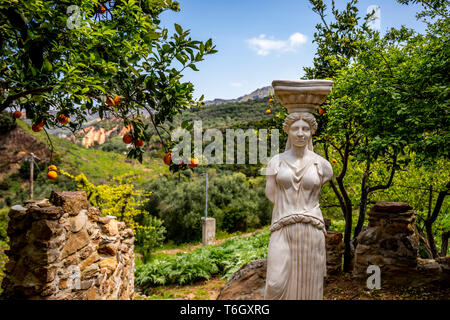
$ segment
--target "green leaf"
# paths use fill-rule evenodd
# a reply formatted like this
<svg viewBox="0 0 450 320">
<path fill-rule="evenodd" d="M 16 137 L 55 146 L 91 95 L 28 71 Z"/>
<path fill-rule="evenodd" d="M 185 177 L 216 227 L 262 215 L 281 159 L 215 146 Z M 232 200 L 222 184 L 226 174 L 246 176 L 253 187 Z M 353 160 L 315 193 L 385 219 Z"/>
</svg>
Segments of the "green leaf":
<svg viewBox="0 0 450 320">
<path fill-rule="evenodd" d="M 175 27 L 176 32 L 180 35 L 182 35 L 183 31 L 181 26 L 175 23 L 174 25 Z"/>
</svg>

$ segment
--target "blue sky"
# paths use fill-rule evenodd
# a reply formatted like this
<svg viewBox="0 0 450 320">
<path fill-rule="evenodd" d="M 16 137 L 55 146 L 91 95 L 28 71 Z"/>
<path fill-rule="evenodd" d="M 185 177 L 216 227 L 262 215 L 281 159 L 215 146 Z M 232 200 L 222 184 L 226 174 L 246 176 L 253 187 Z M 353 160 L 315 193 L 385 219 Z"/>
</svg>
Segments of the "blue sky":
<svg viewBox="0 0 450 320">
<path fill-rule="evenodd" d="M 312 42 L 316 24 L 320 22 L 319 18 L 312 10 L 308 0 L 179 0 L 181 12 L 164 12 L 161 16 L 161 24 L 173 32 L 173 24 L 178 23 L 185 29 L 190 29 L 192 39 L 205 41 L 211 37 L 219 52 L 209 56 L 197 66 L 200 71 L 196 72 L 189 70 L 185 72 L 184 80 L 193 82 L 195 89 L 195 97 L 197 98 L 204 94 L 207 101 L 216 98 L 232 99 L 249 93 L 258 88 L 270 85 L 274 79 L 299 79 L 303 74 L 302 67 L 311 66 L 316 46 Z M 380 32 L 403 25 L 413 28 L 419 32 L 425 32 L 425 24 L 416 20 L 415 14 L 422 7 L 417 5 L 403 6 L 392 0 L 378 0 L 370 1 L 360 0 L 358 7 L 364 16 L 369 5 L 378 5 L 380 9 Z M 336 0 L 338 8 L 343 9 L 347 1 Z"/>
</svg>

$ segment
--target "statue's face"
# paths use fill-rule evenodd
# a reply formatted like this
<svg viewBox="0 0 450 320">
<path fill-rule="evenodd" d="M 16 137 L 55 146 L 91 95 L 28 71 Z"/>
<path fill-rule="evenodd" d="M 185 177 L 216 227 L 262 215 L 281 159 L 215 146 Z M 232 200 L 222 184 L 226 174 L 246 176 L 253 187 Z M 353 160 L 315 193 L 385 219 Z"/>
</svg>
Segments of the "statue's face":
<svg viewBox="0 0 450 320">
<path fill-rule="evenodd" d="M 291 124 L 293 125 L 290 126 L 288 135 L 292 145 L 299 147 L 303 147 L 307 145 L 309 140 L 310 139 L 312 134 L 311 129 L 309 123 L 303 120 L 298 120 L 295 122 Z"/>
</svg>

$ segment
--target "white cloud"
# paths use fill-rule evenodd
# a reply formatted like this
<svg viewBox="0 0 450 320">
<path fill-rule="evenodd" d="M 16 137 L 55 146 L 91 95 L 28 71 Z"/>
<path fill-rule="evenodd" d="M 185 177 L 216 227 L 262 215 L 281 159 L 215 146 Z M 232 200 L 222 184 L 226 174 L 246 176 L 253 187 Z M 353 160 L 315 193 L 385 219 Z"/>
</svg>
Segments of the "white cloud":
<svg viewBox="0 0 450 320">
<path fill-rule="evenodd" d="M 295 51 L 298 47 L 307 42 L 307 36 L 297 32 L 293 34 L 286 40 L 277 40 L 272 37 L 271 39 L 266 38 L 266 34 L 262 34 L 257 37 L 246 40 L 246 41 L 251 49 L 255 50 L 258 55 L 265 56 L 273 52 L 280 53 L 291 51 Z"/>
<path fill-rule="evenodd" d="M 237 82 L 231 82 L 229 85 L 232 87 L 242 87 L 243 85 L 243 83 Z"/>
</svg>

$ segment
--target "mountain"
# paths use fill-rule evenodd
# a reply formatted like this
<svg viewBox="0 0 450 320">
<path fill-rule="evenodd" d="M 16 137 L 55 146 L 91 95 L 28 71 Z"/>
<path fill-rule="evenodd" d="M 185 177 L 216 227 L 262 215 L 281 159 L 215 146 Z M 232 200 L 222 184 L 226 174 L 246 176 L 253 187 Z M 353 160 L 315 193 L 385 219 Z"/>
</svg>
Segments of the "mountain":
<svg viewBox="0 0 450 320">
<path fill-rule="evenodd" d="M 205 101 L 205 105 L 209 106 L 210 105 L 220 105 L 228 103 L 237 102 L 245 102 L 249 100 L 253 100 L 267 97 L 268 96 L 273 94 L 273 89 L 271 86 L 267 86 L 262 88 L 257 89 L 249 94 L 240 97 L 235 99 L 218 99 L 218 98 L 213 100 Z"/>
<path fill-rule="evenodd" d="M 79 143 L 87 148 L 97 145 L 103 145 L 107 140 L 116 136 L 122 136 L 130 130 L 130 128 L 124 128 L 122 120 L 117 118 L 107 119 L 102 120 L 98 117 L 94 122 L 80 130 L 74 135 L 67 137 L 67 139 L 75 143 Z"/>
<path fill-rule="evenodd" d="M 208 110 L 202 110 L 203 120 L 207 122 L 212 119 L 214 123 L 218 124 L 222 120 L 222 125 L 229 125 L 232 123 L 239 122 L 243 119 L 261 119 L 267 116 L 264 113 L 266 106 L 264 103 L 264 99 L 273 93 L 273 89 L 270 85 L 262 88 L 257 89 L 249 94 L 240 97 L 235 99 L 216 99 L 205 102 L 205 106 L 224 106 L 226 110 L 219 110 L 215 108 L 205 108 Z M 102 120 L 94 115 L 92 115 L 89 122 L 84 125 L 82 129 L 74 134 L 63 132 L 61 128 L 51 133 L 61 138 L 67 139 L 74 143 L 80 144 L 87 148 L 105 144 L 113 138 L 118 136 L 122 136 L 130 130 L 124 127 L 122 120 L 113 118 L 105 119 Z M 230 121 L 230 115 L 233 119 L 233 114 L 238 117 L 236 121 Z M 185 111 L 183 119 L 190 115 L 189 111 Z M 252 103 L 257 102 L 261 104 L 259 107 Z M 196 111 L 197 116 L 201 115 Z M 225 106 L 230 103 L 233 105 Z"/>
</svg>

